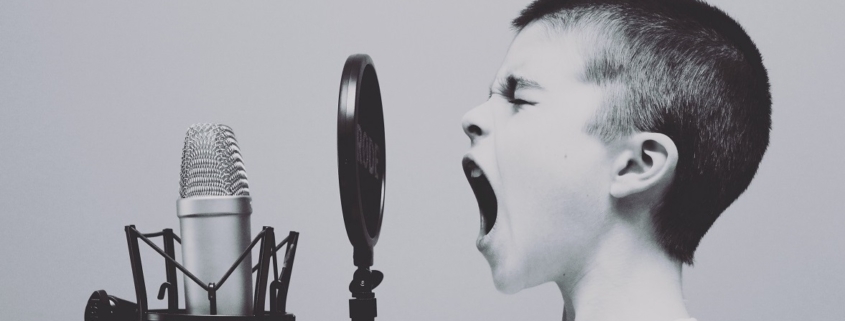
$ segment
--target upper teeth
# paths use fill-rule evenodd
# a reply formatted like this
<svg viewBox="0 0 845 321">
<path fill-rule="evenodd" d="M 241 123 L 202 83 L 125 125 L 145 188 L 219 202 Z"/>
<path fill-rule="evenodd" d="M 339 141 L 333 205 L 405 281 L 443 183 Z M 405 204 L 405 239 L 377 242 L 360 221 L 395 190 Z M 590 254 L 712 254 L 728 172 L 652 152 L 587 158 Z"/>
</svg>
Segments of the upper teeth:
<svg viewBox="0 0 845 321">
<path fill-rule="evenodd" d="M 480 177 L 482 175 L 482 171 L 480 169 L 476 168 L 471 171 L 471 177 L 476 178 Z"/>
</svg>

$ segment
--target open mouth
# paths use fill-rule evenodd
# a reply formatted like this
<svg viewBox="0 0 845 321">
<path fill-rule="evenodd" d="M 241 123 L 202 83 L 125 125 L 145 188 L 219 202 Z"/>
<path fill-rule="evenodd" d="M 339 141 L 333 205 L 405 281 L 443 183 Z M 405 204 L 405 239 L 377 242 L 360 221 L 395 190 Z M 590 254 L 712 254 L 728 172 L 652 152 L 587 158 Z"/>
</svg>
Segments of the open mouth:
<svg viewBox="0 0 845 321">
<path fill-rule="evenodd" d="M 462 163 L 465 174 L 474 193 L 478 203 L 485 235 L 489 233 L 496 222 L 497 214 L 497 201 L 495 193 L 491 185 L 483 171 L 472 159 L 464 157 Z"/>
</svg>

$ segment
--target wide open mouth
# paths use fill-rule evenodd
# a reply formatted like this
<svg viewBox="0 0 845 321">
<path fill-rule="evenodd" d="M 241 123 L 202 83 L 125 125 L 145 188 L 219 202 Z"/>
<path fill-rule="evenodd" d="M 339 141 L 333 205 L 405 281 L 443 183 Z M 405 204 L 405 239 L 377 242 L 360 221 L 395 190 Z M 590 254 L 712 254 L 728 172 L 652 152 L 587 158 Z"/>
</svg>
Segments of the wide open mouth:
<svg viewBox="0 0 845 321">
<path fill-rule="evenodd" d="M 485 235 L 489 233 L 494 225 L 497 217 L 497 201 L 495 193 L 491 185 L 483 171 L 472 159 L 464 157 L 462 164 L 465 174 L 474 193 L 478 203 Z"/>
</svg>

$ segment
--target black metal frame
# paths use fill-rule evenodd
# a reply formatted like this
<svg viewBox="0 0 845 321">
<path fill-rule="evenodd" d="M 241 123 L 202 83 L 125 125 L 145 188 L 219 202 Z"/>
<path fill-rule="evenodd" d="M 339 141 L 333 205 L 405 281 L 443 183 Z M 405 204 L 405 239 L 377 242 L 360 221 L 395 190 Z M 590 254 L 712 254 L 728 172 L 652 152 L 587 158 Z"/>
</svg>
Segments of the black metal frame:
<svg viewBox="0 0 845 321">
<path fill-rule="evenodd" d="M 275 233 L 272 227 L 265 226 L 248 247 L 217 283 L 206 283 L 201 280 L 174 259 L 175 253 L 174 241 L 181 243 L 181 239 L 170 229 L 165 229 L 160 232 L 145 234 L 138 231 L 134 225 L 127 225 L 125 229 L 129 251 L 136 296 L 139 321 L 177 321 L 206 319 L 240 321 L 295 321 L 295 315 L 286 312 L 286 299 L 298 241 L 299 233 L 292 230 L 288 236 L 277 245 L 275 243 Z M 253 273 L 257 271 L 253 307 L 254 314 L 250 316 L 217 315 L 216 292 L 259 242 L 261 243 L 258 264 L 252 268 Z M 169 308 L 160 310 L 149 310 L 145 283 L 139 248 L 139 239 L 165 258 L 166 280 L 160 287 L 157 299 L 162 300 L 167 293 Z M 208 292 L 209 296 L 211 315 L 188 315 L 186 309 L 178 309 L 178 282 L 176 273 L 177 269 Z M 269 263 L 272 258 L 274 280 L 270 284 L 270 311 L 264 309 L 269 269 Z M 287 244 L 281 273 L 279 273 L 276 252 Z M 163 236 L 164 250 L 155 245 L 149 238 Z"/>
</svg>

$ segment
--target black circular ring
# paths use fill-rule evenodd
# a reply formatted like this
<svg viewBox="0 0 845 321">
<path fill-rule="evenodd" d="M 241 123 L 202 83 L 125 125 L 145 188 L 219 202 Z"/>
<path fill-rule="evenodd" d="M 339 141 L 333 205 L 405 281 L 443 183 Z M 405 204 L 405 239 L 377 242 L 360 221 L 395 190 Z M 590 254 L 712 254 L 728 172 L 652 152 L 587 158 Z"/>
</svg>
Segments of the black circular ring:
<svg viewBox="0 0 845 321">
<path fill-rule="evenodd" d="M 339 95 L 337 132 L 338 156 L 338 171 L 342 210 L 348 237 L 355 250 L 354 258 L 356 266 L 372 266 L 372 250 L 376 243 L 381 229 L 385 190 L 385 144 L 384 121 L 379 83 L 372 60 L 367 54 L 350 55 L 343 69 Z"/>
</svg>

